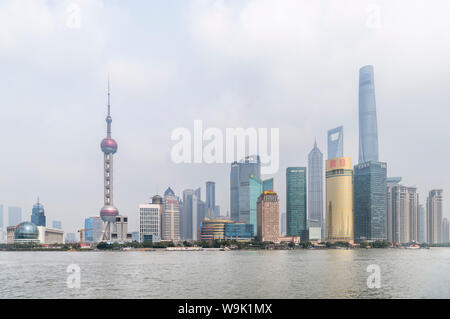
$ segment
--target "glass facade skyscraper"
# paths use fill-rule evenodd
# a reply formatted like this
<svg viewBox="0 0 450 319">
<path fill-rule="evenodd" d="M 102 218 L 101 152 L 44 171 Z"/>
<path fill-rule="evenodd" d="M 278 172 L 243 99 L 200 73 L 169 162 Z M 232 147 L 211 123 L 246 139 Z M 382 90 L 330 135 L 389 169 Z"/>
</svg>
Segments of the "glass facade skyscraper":
<svg viewBox="0 0 450 319">
<path fill-rule="evenodd" d="M 250 206 L 249 178 L 252 176 L 259 180 L 261 176 L 261 165 L 260 158 L 257 154 L 252 156 L 249 156 L 238 162 L 233 162 L 231 166 L 230 179 L 230 197 L 231 219 L 238 221 L 248 221 L 250 214 Z"/>
<path fill-rule="evenodd" d="M 323 183 L 324 185 L 323 174 L 324 168 L 323 155 L 319 148 L 318 149 L 317 144 L 315 141 L 314 147 L 311 151 L 308 156 L 308 205 L 308 217 L 310 226 L 315 227 L 321 227 L 321 235 L 323 239 L 324 235 L 325 229 L 323 221 L 324 217 L 323 208 L 324 197 L 323 192 Z"/>
<path fill-rule="evenodd" d="M 99 242 L 100 238 L 102 234 L 103 226 L 103 220 L 99 217 L 98 216 L 94 217 L 86 218 L 84 227 L 86 230 L 84 233 L 84 239 L 86 242 L 93 243 Z"/>
<path fill-rule="evenodd" d="M 209 181 L 207 182 L 206 183 L 206 205 L 207 215 L 209 218 L 213 218 L 217 217 L 215 213 L 215 182 Z"/>
<path fill-rule="evenodd" d="M 307 227 L 307 206 L 306 167 L 288 167 L 286 170 L 286 194 L 287 198 L 286 205 L 286 226 L 287 236 L 301 236 L 303 241 Z"/>
<path fill-rule="evenodd" d="M 188 189 L 183 191 L 183 201 L 182 220 L 181 218 L 182 224 L 182 238 L 186 240 L 197 240 L 198 230 L 196 222 L 198 218 L 197 217 L 198 199 L 193 189 Z"/>
<path fill-rule="evenodd" d="M 374 162 L 368 162 L 359 164 L 354 166 L 354 230 L 355 242 L 382 240 L 387 240 L 387 196 L 386 189 L 387 167 L 386 163 Z"/>
<path fill-rule="evenodd" d="M 373 65 L 368 65 L 361 68 L 359 74 L 359 163 L 363 163 L 371 161 L 378 162 L 379 158 L 378 149 L 378 141 L 377 120 L 375 96 L 374 77 Z"/>
<path fill-rule="evenodd" d="M 339 126 L 341 127 L 338 127 L 328 131 L 328 138 L 327 136 L 328 144 L 328 159 L 332 159 L 340 157 L 343 157 L 343 126 Z"/>
<path fill-rule="evenodd" d="M 37 202 L 33 207 L 32 209 L 31 222 L 37 226 L 41 226 L 46 227 L 46 220 L 45 211 L 43 206 L 40 202 L 39 204 L 39 197 L 37 201 Z"/>
<path fill-rule="evenodd" d="M 241 217 L 240 221 L 249 223 L 253 225 L 253 233 L 257 236 L 257 201 L 260 195 L 265 191 L 273 191 L 273 178 L 263 181 L 256 177 L 252 175 L 249 178 L 249 213 L 248 220 L 245 215 Z"/>
</svg>

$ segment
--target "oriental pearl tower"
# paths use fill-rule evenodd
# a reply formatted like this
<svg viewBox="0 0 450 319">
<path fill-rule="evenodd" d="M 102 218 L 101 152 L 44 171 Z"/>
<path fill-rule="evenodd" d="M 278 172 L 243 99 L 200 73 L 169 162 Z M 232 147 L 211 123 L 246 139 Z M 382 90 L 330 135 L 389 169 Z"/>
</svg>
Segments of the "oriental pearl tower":
<svg viewBox="0 0 450 319">
<path fill-rule="evenodd" d="M 104 154 L 104 205 L 100 211 L 100 216 L 104 222 L 104 225 L 100 241 L 111 241 L 112 234 L 114 230 L 114 223 L 119 213 L 118 209 L 113 205 L 113 154 L 116 153 L 118 146 L 115 140 L 111 136 L 111 128 L 112 118 L 110 114 L 110 97 L 109 78 L 108 81 L 108 99 L 106 123 L 107 123 L 107 136 L 101 141 L 101 149 Z"/>
</svg>

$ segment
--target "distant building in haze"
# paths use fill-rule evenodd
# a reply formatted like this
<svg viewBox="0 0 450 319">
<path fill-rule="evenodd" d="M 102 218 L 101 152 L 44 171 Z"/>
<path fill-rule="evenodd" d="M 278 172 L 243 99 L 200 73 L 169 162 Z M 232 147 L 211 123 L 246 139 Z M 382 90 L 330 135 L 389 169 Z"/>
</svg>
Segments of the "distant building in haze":
<svg viewBox="0 0 450 319">
<path fill-rule="evenodd" d="M 54 220 L 53 222 L 52 220 L 52 228 L 55 229 L 61 230 L 62 228 L 62 223 L 63 222 Z"/>
<path fill-rule="evenodd" d="M 0 204 L 0 229 L 2 229 L 3 231 L 4 227 L 4 220 L 3 205 Z"/>
<path fill-rule="evenodd" d="M 257 240 L 264 242 L 278 242 L 280 237 L 280 214 L 279 199 L 277 193 L 270 191 L 264 191 L 264 193 L 259 196 L 257 203 Z"/>
<path fill-rule="evenodd" d="M 342 157 L 331 159 L 326 161 L 326 241 L 336 242 L 340 241 L 353 242 L 354 237 L 353 220 L 353 174 L 351 158 L 347 157 Z"/>
<path fill-rule="evenodd" d="M 378 140 L 377 119 L 375 95 L 374 76 L 373 65 L 368 65 L 361 68 L 359 72 L 359 164 L 372 161 L 377 163 L 379 160 L 378 147 Z"/>
<path fill-rule="evenodd" d="M 356 242 L 366 241 L 387 240 L 387 196 L 386 189 L 387 167 L 386 163 L 371 161 L 370 162 L 362 163 L 354 166 L 354 237 Z"/>
<path fill-rule="evenodd" d="M 442 229 L 443 207 L 443 190 L 441 189 L 430 190 L 427 200 L 427 243 L 434 244 L 441 243 L 442 239 Z"/>
<path fill-rule="evenodd" d="M 288 167 L 286 170 L 286 228 L 287 236 L 299 236 L 303 239 L 306 238 L 307 224 L 307 186 L 306 167 Z"/>
<path fill-rule="evenodd" d="M 65 240 L 66 243 L 73 243 L 77 242 L 76 236 L 75 233 L 66 233 Z"/>
<path fill-rule="evenodd" d="M 8 207 L 8 226 L 16 226 L 22 222 L 22 209 L 19 207 Z"/>
<path fill-rule="evenodd" d="M 221 216 L 220 207 L 220 205 L 215 205 L 214 212 L 214 213 L 216 217 L 216 218 Z"/>
<path fill-rule="evenodd" d="M 311 221 L 310 224 L 311 227 L 321 227 L 321 237 L 323 238 L 325 234 L 324 217 L 324 211 L 323 206 L 324 198 L 323 187 L 324 181 L 323 176 L 324 166 L 323 159 L 323 155 L 317 146 L 317 142 L 315 140 L 314 147 L 311 151 L 308 156 L 308 210 L 308 219 Z"/>
<path fill-rule="evenodd" d="M 286 236 L 287 231 L 286 230 L 286 226 L 287 222 L 286 213 L 281 213 L 280 224 L 280 235 L 282 236 Z"/>
<path fill-rule="evenodd" d="M 447 218 L 443 218 L 442 225 L 442 243 L 449 243 L 449 222 Z"/>
<path fill-rule="evenodd" d="M 418 212 L 418 242 L 421 243 L 426 243 L 427 239 L 426 234 L 426 211 L 424 205 L 420 204 L 419 203 Z"/>
</svg>

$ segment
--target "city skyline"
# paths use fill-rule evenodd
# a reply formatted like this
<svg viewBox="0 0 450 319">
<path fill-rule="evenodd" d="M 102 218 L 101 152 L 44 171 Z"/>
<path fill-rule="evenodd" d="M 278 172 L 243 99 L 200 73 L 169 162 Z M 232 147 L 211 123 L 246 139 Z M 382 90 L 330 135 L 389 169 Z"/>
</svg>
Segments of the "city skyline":
<svg viewBox="0 0 450 319">
<path fill-rule="evenodd" d="M 161 4 L 151 12 L 155 19 L 144 18 L 133 4 L 120 11 L 122 4 L 81 3 L 83 21 L 78 31 L 57 24 L 66 7 L 60 4 L 50 7 L 43 2 L 30 3 L 32 15 L 29 22 L 17 16 L 22 9 L 7 2 L 2 3 L 2 29 L 22 25 L 24 29 L 12 28 L 19 41 L 1 41 L 1 67 L 12 76 L 0 83 L 6 88 L 4 102 L 7 106 L 0 121 L 2 135 L 15 137 L 1 142 L 5 155 L 1 163 L 0 178 L 6 182 L 0 189 L 3 207 L 22 206 L 22 219 L 29 219 L 37 192 L 45 199 L 47 220 L 61 220 L 65 231 L 74 232 L 82 226 L 85 217 L 97 214 L 102 190 L 101 161 L 97 141 L 103 137 L 105 77 L 110 70 L 115 96 L 115 130 L 122 149 L 115 159 L 121 165 L 116 175 L 116 204 L 130 219 L 130 230 L 138 230 L 137 206 L 154 193 L 155 186 L 172 187 L 179 197 L 186 188 L 196 188 L 211 180 L 216 182 L 216 202 L 224 212 L 229 210 L 229 165 L 177 165 L 170 162 L 170 131 L 176 127 L 190 127 L 196 118 L 202 118 L 206 124 L 220 127 L 281 127 L 280 168 L 275 177 L 281 207 L 285 207 L 285 187 L 284 168 L 291 166 L 306 166 L 308 153 L 316 135 L 319 149 L 326 150 L 326 130 L 342 124 L 345 128 L 344 141 L 346 153 L 356 164 L 358 156 L 358 68 L 371 63 L 376 69 L 378 126 L 382 160 L 388 162 L 388 176 L 402 176 L 406 185 L 417 186 L 422 205 L 431 189 L 449 189 L 449 182 L 442 180 L 446 153 L 441 147 L 450 138 L 444 121 L 448 113 L 449 95 L 440 91 L 449 85 L 448 47 L 441 47 L 434 63 L 424 63 L 429 47 L 437 46 L 436 33 L 448 31 L 417 23 L 408 31 L 397 25 L 384 9 L 382 28 L 375 30 L 364 25 L 365 3 L 354 3 L 348 26 L 357 25 L 372 42 L 360 39 L 359 35 L 341 27 L 333 32 L 344 41 L 331 44 L 333 52 L 346 52 L 345 57 L 322 54 L 313 59 L 314 54 L 322 51 L 323 42 L 310 40 L 326 31 L 309 19 L 303 20 L 305 33 L 287 33 L 288 40 L 280 40 L 281 47 L 267 54 L 262 43 L 254 41 L 239 51 L 221 50 L 224 43 L 211 41 L 219 34 L 230 37 L 222 24 L 205 31 L 201 28 L 207 14 L 217 14 L 226 23 L 243 12 L 258 18 L 254 6 L 268 10 L 274 5 L 285 13 L 287 21 L 296 22 L 302 15 L 293 1 L 282 5 L 262 3 L 206 5 L 200 6 L 184 4 L 177 7 L 174 15 L 187 17 L 170 26 L 157 15 L 173 18 L 168 6 Z M 155 32 L 144 33 L 153 46 L 144 46 L 131 35 L 143 32 L 117 16 L 125 16 L 135 21 L 153 21 L 149 30 L 161 27 L 184 48 L 196 43 L 198 49 L 189 52 L 186 58 L 171 52 L 174 43 L 165 41 Z M 401 45 L 392 45 L 386 53 L 376 48 L 393 38 L 388 34 L 416 34 L 419 27 L 424 51 L 414 55 L 415 39 L 404 36 Z M 287 45 L 298 38 L 312 50 L 306 55 L 285 56 Z M 273 40 L 286 29 L 283 23 L 275 20 L 273 31 L 255 29 L 256 34 L 267 34 Z M 425 161 L 425 154 L 432 154 L 432 165 L 426 175 L 416 174 L 416 167 Z M 409 21 L 396 5 L 387 5 L 400 21 Z M 121 20 L 123 29 L 112 41 L 113 22 Z M 169 113 L 171 120 L 149 125 L 145 118 L 165 118 Z M 413 152 L 407 143 L 400 143 L 412 136 L 420 148 Z M 351 41 L 361 49 L 360 53 L 345 51 L 347 41 Z M 87 55 L 79 50 L 94 43 L 94 39 L 103 38 Z M 320 7 L 312 4 L 304 10 L 317 17 Z M 25 66 L 37 67 L 32 80 L 23 76 L 28 70 Z M 208 71 L 210 64 L 221 62 L 225 67 Z M 245 30 L 245 14 L 237 25 L 238 30 Z M 237 40 L 254 39 L 246 30 Z M 313 75 L 326 74 L 326 79 L 310 81 Z M 24 57 L 24 52 L 35 52 L 39 59 Z M 54 54 L 51 42 L 64 44 Z M 76 52 L 64 56 L 73 62 L 69 64 L 59 56 L 67 52 Z M 182 99 L 174 91 L 193 93 Z M 26 160 L 29 152 L 39 155 L 30 162 Z M 249 56 L 256 56 L 254 65 L 246 63 Z M 29 30 L 36 30 L 35 40 L 29 39 Z M 279 116 L 269 116 L 275 105 Z M 244 78 L 233 86 L 230 79 Z M 332 7 L 343 14 L 346 7 Z M 34 136 L 36 143 L 28 144 L 29 136 Z M 127 48 L 117 45 L 122 41 L 129 43 Z M 301 48 L 294 45 L 292 52 L 298 53 Z M 213 61 L 202 58 L 209 53 Z M 431 10 L 419 7 L 416 12 Z M 448 217 L 445 204 L 443 216 Z M 72 194 L 78 194 L 74 204 Z M 122 78 L 134 79 L 127 83 Z M 181 32 L 187 26 L 188 34 Z M 433 126 L 423 125 L 433 121 Z"/>
</svg>

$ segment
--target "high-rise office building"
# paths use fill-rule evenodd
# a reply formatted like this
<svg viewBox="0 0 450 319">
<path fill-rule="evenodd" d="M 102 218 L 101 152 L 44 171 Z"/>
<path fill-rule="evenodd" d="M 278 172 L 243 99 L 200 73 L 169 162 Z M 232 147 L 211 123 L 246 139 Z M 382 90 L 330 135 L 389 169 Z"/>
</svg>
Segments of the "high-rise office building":
<svg viewBox="0 0 450 319">
<path fill-rule="evenodd" d="M 443 210 L 443 190 L 441 189 L 430 190 L 427 200 L 427 243 L 434 244 L 441 243 L 442 237 L 441 230 L 442 226 Z"/>
<path fill-rule="evenodd" d="M 257 179 L 261 179 L 261 165 L 260 158 L 257 154 L 252 156 L 249 156 L 238 162 L 233 162 L 231 166 L 230 179 L 230 199 L 231 219 L 238 221 L 248 221 L 250 216 L 249 181 L 250 175 Z"/>
<path fill-rule="evenodd" d="M 161 223 L 162 205 L 162 201 L 157 201 L 153 202 L 153 199 L 151 204 L 143 204 L 139 205 L 139 238 L 140 242 L 156 242 L 160 241 L 161 237 Z M 162 198 L 159 196 L 152 197 L 157 199 L 157 197 Z"/>
<path fill-rule="evenodd" d="M 206 214 L 208 218 L 213 218 L 217 217 L 215 213 L 215 182 L 209 181 L 207 182 L 206 183 Z"/>
<path fill-rule="evenodd" d="M 328 131 L 328 159 L 340 158 L 343 157 L 343 126 L 339 126 L 341 127 L 338 127 Z"/>
<path fill-rule="evenodd" d="M 197 240 L 198 236 L 198 226 L 197 222 L 198 220 L 198 199 L 195 191 L 191 189 L 183 190 L 183 199 L 182 222 L 182 238 L 185 240 Z"/>
<path fill-rule="evenodd" d="M 19 207 L 8 207 L 8 226 L 16 226 L 22 222 L 22 209 Z"/>
<path fill-rule="evenodd" d="M 378 148 L 378 141 L 377 120 L 375 94 L 374 77 L 373 65 L 368 65 L 361 68 L 359 72 L 359 163 L 363 163 L 372 161 L 377 162 L 379 161 Z"/>
<path fill-rule="evenodd" d="M 335 242 L 340 241 L 353 242 L 354 235 L 353 210 L 353 174 L 351 158 L 347 157 L 342 157 L 331 159 L 326 161 L 326 237 L 327 241 Z"/>
<path fill-rule="evenodd" d="M 419 204 L 418 209 L 418 219 L 417 217 L 418 223 L 418 242 L 420 243 L 424 243 L 427 241 L 426 232 L 426 212 L 425 208 L 423 204 Z"/>
<path fill-rule="evenodd" d="M 103 224 L 103 220 L 98 216 L 93 216 L 95 217 L 90 217 L 85 219 L 84 228 L 86 229 L 84 232 L 84 240 L 89 243 L 96 243 L 100 241 L 100 238 L 102 234 Z"/>
<path fill-rule="evenodd" d="M 46 219 L 44 207 L 39 201 L 39 197 L 38 196 L 37 203 L 33 205 L 31 218 L 31 222 L 37 226 L 47 227 L 46 226 Z"/>
<path fill-rule="evenodd" d="M 57 229 L 61 230 L 62 228 L 62 222 L 60 221 L 55 220 L 53 221 L 52 222 L 52 227 L 53 229 Z"/>
<path fill-rule="evenodd" d="M 387 167 L 386 163 L 371 161 L 370 162 L 362 163 L 354 166 L 354 237 L 356 242 L 382 240 L 387 240 L 387 196 L 386 189 Z"/>
<path fill-rule="evenodd" d="M 324 198 L 323 189 L 323 182 L 324 184 L 323 175 L 324 168 L 323 159 L 323 154 L 317 146 L 317 142 L 315 140 L 314 146 L 308 156 L 308 211 L 308 218 L 310 221 L 310 227 L 321 227 L 321 235 L 323 239 L 325 234 L 325 229 L 323 221 L 324 220 L 323 205 Z"/>
<path fill-rule="evenodd" d="M 161 225 L 161 239 L 171 241 L 178 241 L 181 239 L 180 232 L 180 202 L 178 198 L 170 187 L 164 193 L 162 216 Z"/>
<path fill-rule="evenodd" d="M 444 243 L 449 243 L 449 220 L 447 218 L 443 218 L 442 223 L 442 238 L 441 242 Z"/>
<path fill-rule="evenodd" d="M 277 242 L 280 237 L 280 220 L 279 199 L 277 193 L 270 191 L 264 191 L 259 197 L 257 203 L 257 240 L 264 242 Z"/>
<path fill-rule="evenodd" d="M 286 170 L 286 226 L 287 236 L 299 236 L 303 239 L 306 238 L 307 224 L 307 188 L 306 183 L 307 179 L 306 175 L 307 167 L 288 167 Z"/>
</svg>

